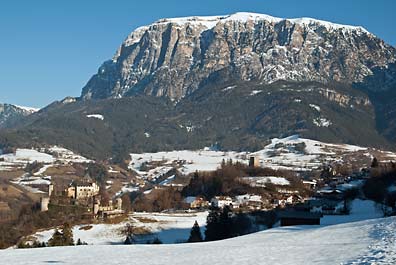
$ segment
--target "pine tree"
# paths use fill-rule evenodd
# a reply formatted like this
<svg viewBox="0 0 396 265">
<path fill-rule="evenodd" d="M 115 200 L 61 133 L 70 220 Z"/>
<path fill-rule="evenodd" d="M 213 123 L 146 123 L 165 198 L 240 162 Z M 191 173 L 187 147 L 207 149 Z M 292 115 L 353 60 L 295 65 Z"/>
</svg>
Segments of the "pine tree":
<svg viewBox="0 0 396 265">
<path fill-rule="evenodd" d="M 197 221 L 196 220 L 190 232 L 190 235 L 188 241 L 189 242 L 193 243 L 194 242 L 202 242 L 203 240 L 201 232 L 199 225 Z"/>
<path fill-rule="evenodd" d="M 53 236 L 49 239 L 48 244 L 50 246 L 63 246 L 63 234 L 57 229 L 55 229 Z"/>
<path fill-rule="evenodd" d="M 208 241 L 218 240 L 222 238 L 219 237 L 219 228 L 220 224 L 219 219 L 219 210 L 217 209 L 211 209 L 207 217 L 207 223 L 205 233 L 205 240 Z"/>
<path fill-rule="evenodd" d="M 82 245 L 81 239 L 79 237 L 76 244 L 77 245 Z"/>
<path fill-rule="evenodd" d="M 133 244 L 134 241 L 131 235 L 129 235 L 126 237 L 126 241 L 125 239 L 124 244 L 128 245 Z"/>
<path fill-rule="evenodd" d="M 74 245 L 73 236 L 72 230 L 70 225 L 71 224 L 65 223 L 62 228 L 62 229 L 61 233 L 58 229 L 55 229 L 55 231 L 52 237 L 48 242 L 48 245 L 51 246 L 67 246 Z"/>
<path fill-rule="evenodd" d="M 222 209 L 212 209 L 209 213 L 207 219 L 207 224 L 205 234 L 205 240 L 208 241 L 220 240 L 232 237 L 235 233 L 233 230 L 233 226 L 232 211 L 227 205 Z"/>
<path fill-rule="evenodd" d="M 66 246 L 70 245 L 74 245 L 74 243 L 72 229 L 69 223 L 66 223 L 63 225 L 62 232 L 64 244 Z"/>
<path fill-rule="evenodd" d="M 374 157 L 372 161 L 371 167 L 374 168 L 378 167 L 379 165 L 379 163 L 376 157 Z"/>
</svg>

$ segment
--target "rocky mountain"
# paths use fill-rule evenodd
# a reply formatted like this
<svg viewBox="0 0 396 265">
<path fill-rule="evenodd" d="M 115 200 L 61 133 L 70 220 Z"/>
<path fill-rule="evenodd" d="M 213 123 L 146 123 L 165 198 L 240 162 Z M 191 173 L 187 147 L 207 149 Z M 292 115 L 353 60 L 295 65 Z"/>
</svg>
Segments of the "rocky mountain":
<svg viewBox="0 0 396 265">
<path fill-rule="evenodd" d="M 27 116 L 33 113 L 39 111 L 35 108 L 23 107 L 10 104 L 0 104 L 0 128 L 8 127 L 22 119 L 22 118 Z"/>
<path fill-rule="evenodd" d="M 282 19 L 254 13 L 239 13 L 228 16 L 194 17 L 160 20 L 150 25 L 135 29 L 122 44 L 113 59 L 104 63 L 83 89 L 80 98 L 68 98 L 51 104 L 38 112 L 0 131 L 0 146 L 60 145 L 91 158 L 104 159 L 112 157 L 119 161 L 132 152 L 159 151 L 179 149 L 195 149 L 213 145 L 222 150 L 257 150 L 266 145 L 268 139 L 298 134 L 303 137 L 328 142 L 396 149 L 396 49 L 360 27 L 341 25 L 307 18 L 293 19 Z"/>
<path fill-rule="evenodd" d="M 225 70 L 233 77 L 242 80 L 257 80 L 266 84 L 272 83 L 278 80 L 301 81 L 316 81 L 324 83 L 333 81 L 347 83 L 361 82 L 368 76 L 372 75 L 374 70 L 386 68 L 388 64 L 396 62 L 396 49 L 381 40 L 361 27 L 347 26 L 308 18 L 288 19 L 277 18 L 266 15 L 250 13 L 237 13 L 232 15 L 208 17 L 194 17 L 163 19 L 150 25 L 141 27 L 132 32 L 122 44 L 113 59 L 104 63 L 83 89 L 82 98 L 90 99 L 116 98 L 141 93 L 157 96 L 164 96 L 177 101 L 202 87 L 210 76 Z"/>
<path fill-rule="evenodd" d="M 317 82 L 302 82 L 278 81 L 268 85 L 257 81 L 226 80 L 227 73 L 221 73 L 201 88 L 183 99 L 176 105 L 168 98 L 139 95 L 117 99 L 109 99 L 68 102 L 57 102 L 31 116 L 15 128 L 0 131 L 0 147 L 9 144 L 16 146 L 25 146 L 49 144 L 54 145 L 62 145 L 85 156 L 92 158 L 105 159 L 113 156 L 118 159 L 131 152 L 153 152 L 170 150 L 197 149 L 213 145 L 222 150 L 257 150 L 263 148 L 270 138 L 287 136 L 297 134 L 307 138 L 336 143 L 347 143 L 360 145 L 391 148 L 385 138 L 379 134 L 376 128 L 375 110 L 366 94 L 347 85 L 335 83 L 325 85 Z"/>
</svg>

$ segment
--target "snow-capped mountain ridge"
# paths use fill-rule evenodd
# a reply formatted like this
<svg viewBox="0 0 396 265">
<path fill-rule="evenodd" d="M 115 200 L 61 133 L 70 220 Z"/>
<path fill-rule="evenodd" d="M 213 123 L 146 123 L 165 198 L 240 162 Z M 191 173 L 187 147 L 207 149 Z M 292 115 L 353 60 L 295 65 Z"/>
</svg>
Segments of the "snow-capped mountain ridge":
<svg viewBox="0 0 396 265">
<path fill-rule="evenodd" d="M 217 16 L 198 16 L 180 17 L 160 19 L 153 23 L 147 26 L 142 26 L 135 29 L 127 38 L 124 42 L 124 46 L 129 46 L 139 42 L 145 31 L 156 25 L 174 23 L 172 24 L 183 25 L 201 26 L 203 30 L 211 29 L 219 23 L 224 23 L 232 21 L 235 22 L 241 22 L 245 23 L 249 21 L 267 21 L 271 23 L 278 23 L 282 21 L 288 21 L 292 23 L 306 26 L 313 25 L 323 26 L 329 29 L 337 30 L 341 29 L 349 31 L 355 31 L 370 34 L 364 27 L 360 26 L 345 25 L 307 17 L 295 18 L 279 18 L 264 14 L 245 12 L 240 12 L 229 15 Z"/>
<path fill-rule="evenodd" d="M 359 26 L 343 25 L 310 18 L 301 18 L 285 19 L 262 14 L 242 12 L 223 16 L 167 18 L 159 20 L 149 25 L 140 27 L 133 31 L 121 45 L 112 59 L 104 63 L 83 89 L 81 97 L 85 99 L 106 98 L 118 98 L 141 93 L 159 97 L 167 97 L 174 101 L 178 101 L 194 92 L 207 82 L 210 77 L 220 72 L 226 73 L 221 79 L 230 78 L 243 81 L 256 80 L 269 84 L 279 80 L 299 81 L 338 82 L 350 84 L 364 81 L 366 77 L 372 75 L 375 69 L 384 69 L 390 64 L 396 62 L 396 49 Z"/>
<path fill-rule="evenodd" d="M 267 21 L 271 23 L 278 23 L 282 21 L 288 21 L 295 24 L 306 25 L 317 24 L 323 26 L 327 28 L 336 29 L 343 29 L 347 30 L 360 31 L 364 32 L 369 33 L 366 29 L 361 26 L 356 26 L 340 24 L 312 18 L 307 17 L 295 18 L 281 18 L 268 15 L 264 14 L 247 12 L 238 12 L 230 15 L 216 16 L 196 16 L 173 18 L 169 18 L 161 19 L 152 24 L 174 23 L 182 25 L 183 24 L 194 24 L 203 25 L 208 28 L 212 28 L 218 23 L 225 23 L 231 21 L 237 22 L 260 21 Z"/>
<path fill-rule="evenodd" d="M 26 111 L 32 113 L 38 112 L 40 109 L 41 108 L 36 108 L 23 106 L 17 105 L 12 105 L 18 108 Z"/>
<path fill-rule="evenodd" d="M 26 107 L 25 107 L 12 104 L 0 104 L 0 128 L 7 125 L 12 123 L 22 118 L 32 114 L 40 110 L 36 108 Z"/>
</svg>

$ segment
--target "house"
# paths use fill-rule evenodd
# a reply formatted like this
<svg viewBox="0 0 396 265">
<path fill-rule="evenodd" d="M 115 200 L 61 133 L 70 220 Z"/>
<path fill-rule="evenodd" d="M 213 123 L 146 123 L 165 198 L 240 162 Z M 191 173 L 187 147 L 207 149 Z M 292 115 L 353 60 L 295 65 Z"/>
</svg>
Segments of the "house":
<svg viewBox="0 0 396 265">
<path fill-rule="evenodd" d="M 233 203 L 232 198 L 228 196 L 217 196 L 213 198 L 212 198 L 211 202 L 211 206 L 219 208 L 222 208 L 226 206 L 231 206 L 232 208 Z"/>
<path fill-rule="evenodd" d="M 317 192 L 317 197 L 333 200 L 342 200 L 344 196 L 343 191 L 342 191 L 338 189 L 333 189 L 325 188 L 318 191 Z"/>
<path fill-rule="evenodd" d="M 100 189 L 98 185 L 93 181 L 84 182 L 78 183 L 80 182 L 73 181 L 69 186 L 67 189 L 66 194 L 67 192 L 67 197 L 72 198 L 77 200 L 90 198 L 98 194 Z"/>
<path fill-rule="evenodd" d="M 277 215 L 280 220 L 280 225 L 283 226 L 306 225 L 320 225 L 320 222 L 321 214 L 302 211 L 281 211 L 277 213 Z"/>
<path fill-rule="evenodd" d="M 303 184 L 305 187 L 313 190 L 316 189 L 317 182 L 315 181 L 317 180 L 308 181 L 310 180 L 303 180 L 303 182 L 302 180 Z"/>
<path fill-rule="evenodd" d="M 209 206 L 209 202 L 202 197 L 200 196 L 196 196 L 198 197 L 187 197 L 185 200 L 185 202 L 189 204 L 191 209 L 196 209 L 205 208 Z"/>
<path fill-rule="evenodd" d="M 289 195 L 283 196 L 279 198 L 273 200 L 273 203 L 275 207 L 278 206 L 283 207 L 290 204 L 294 204 L 300 202 L 302 202 L 304 199 L 300 196 L 296 194 L 291 194 L 293 195 Z"/>
<path fill-rule="evenodd" d="M 256 156 L 250 156 L 249 159 L 249 167 L 258 167 L 260 166 L 260 162 L 258 157 Z"/>
<path fill-rule="evenodd" d="M 250 209 L 261 209 L 263 205 L 263 203 L 262 196 L 258 195 L 250 194 L 246 194 L 244 195 L 239 195 L 235 197 L 235 202 L 234 200 L 233 205 L 234 209 L 236 205 L 238 207 L 246 207 Z"/>
</svg>

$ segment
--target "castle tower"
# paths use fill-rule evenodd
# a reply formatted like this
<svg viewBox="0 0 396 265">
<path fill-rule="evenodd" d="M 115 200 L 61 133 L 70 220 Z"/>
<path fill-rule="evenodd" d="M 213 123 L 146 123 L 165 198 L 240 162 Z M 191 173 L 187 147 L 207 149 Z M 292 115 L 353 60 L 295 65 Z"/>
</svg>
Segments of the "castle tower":
<svg viewBox="0 0 396 265">
<path fill-rule="evenodd" d="M 42 212 L 48 211 L 48 207 L 50 199 L 46 197 L 41 197 L 40 200 L 40 208 Z"/>
<path fill-rule="evenodd" d="M 54 186 L 51 182 L 48 187 L 48 195 L 50 198 L 54 190 Z"/>
<path fill-rule="evenodd" d="M 121 210 L 122 208 L 122 199 L 121 198 L 117 198 L 116 201 L 116 209 Z"/>
<path fill-rule="evenodd" d="M 98 214 L 100 205 L 100 201 L 99 200 L 95 200 L 94 202 L 93 209 L 93 214 L 96 215 Z"/>
</svg>

